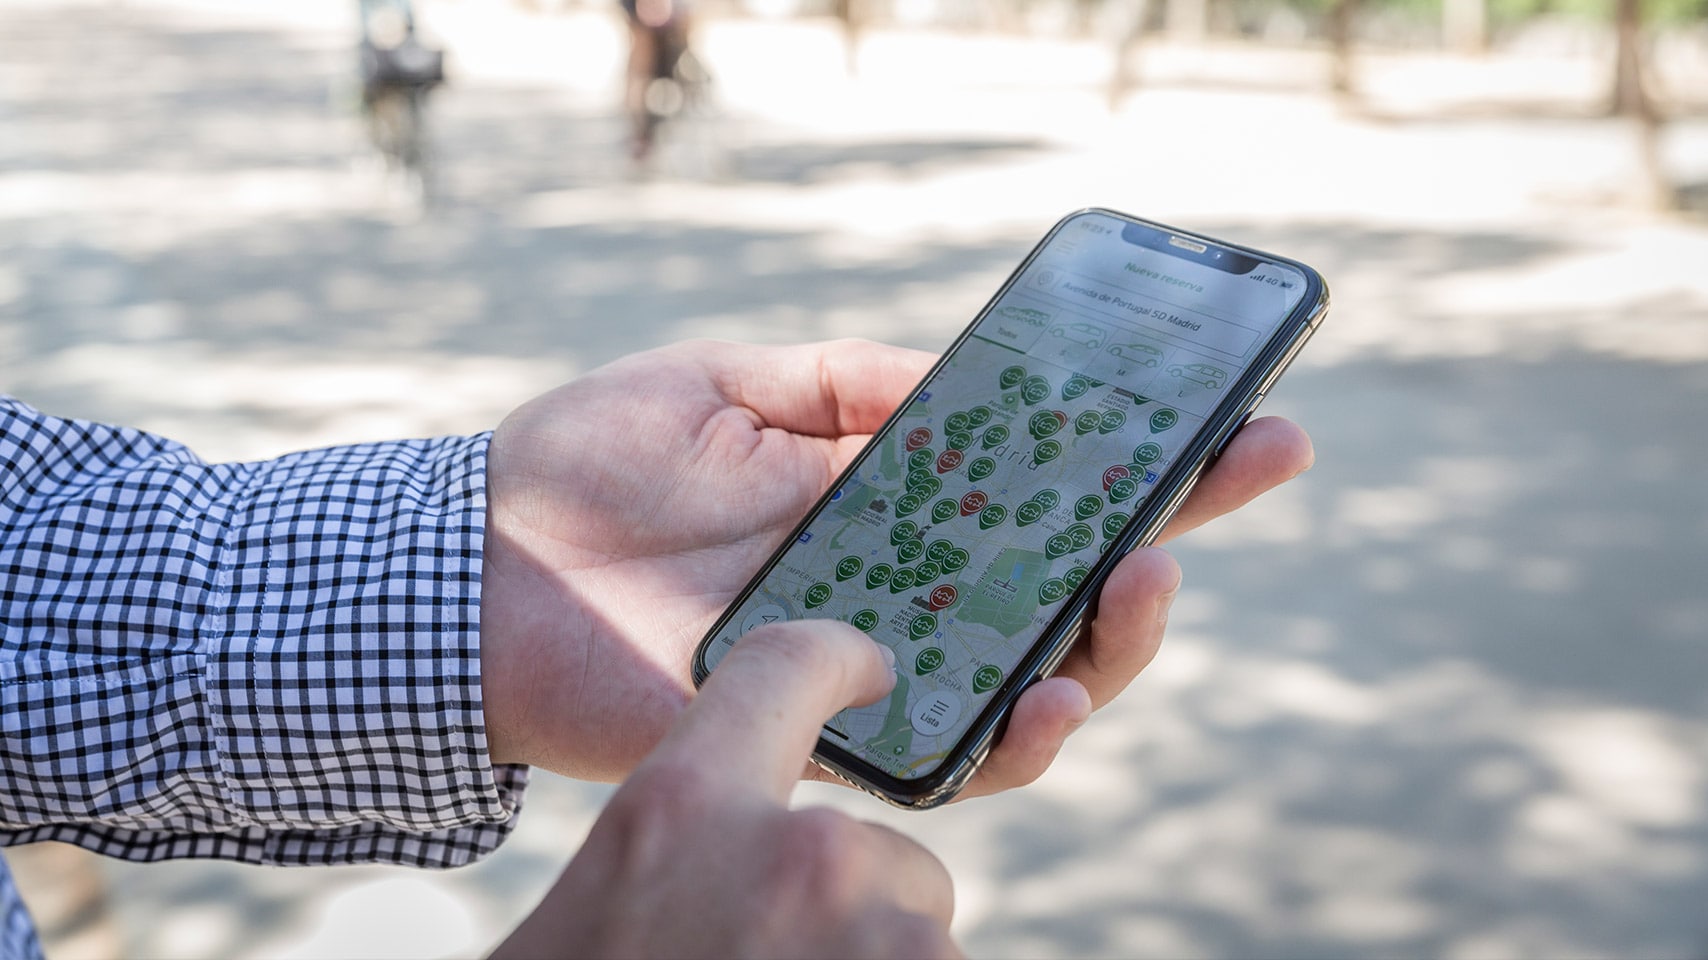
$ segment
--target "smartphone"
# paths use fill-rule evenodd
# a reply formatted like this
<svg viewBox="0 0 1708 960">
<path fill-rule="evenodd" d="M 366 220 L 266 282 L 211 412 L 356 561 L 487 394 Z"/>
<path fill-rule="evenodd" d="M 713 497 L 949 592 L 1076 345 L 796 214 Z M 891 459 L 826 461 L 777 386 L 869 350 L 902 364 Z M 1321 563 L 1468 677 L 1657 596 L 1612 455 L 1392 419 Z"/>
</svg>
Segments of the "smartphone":
<svg viewBox="0 0 1708 960">
<path fill-rule="evenodd" d="M 696 650 L 693 675 L 700 684 L 743 633 L 765 623 L 803 618 L 832 618 L 850 623 L 896 651 L 898 682 L 885 701 L 837 713 L 822 730 L 813 760 L 843 779 L 895 805 L 922 810 L 950 800 L 976 771 L 1024 688 L 1053 671 L 1093 617 L 1099 588 L 1120 556 L 1155 539 L 1204 470 L 1259 403 L 1325 316 L 1329 296 L 1321 275 L 1302 263 L 1104 209 L 1071 213 L 1052 228 L 718 620 Z"/>
</svg>

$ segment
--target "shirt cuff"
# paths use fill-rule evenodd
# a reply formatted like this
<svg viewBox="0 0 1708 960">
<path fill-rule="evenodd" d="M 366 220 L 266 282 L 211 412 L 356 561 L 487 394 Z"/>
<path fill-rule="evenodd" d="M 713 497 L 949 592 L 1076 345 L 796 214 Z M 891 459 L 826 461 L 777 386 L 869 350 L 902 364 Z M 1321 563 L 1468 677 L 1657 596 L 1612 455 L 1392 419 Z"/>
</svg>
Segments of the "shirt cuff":
<svg viewBox="0 0 1708 960">
<path fill-rule="evenodd" d="M 223 598 L 200 627 L 208 657 L 207 690 L 224 787 L 232 807 L 273 834 L 268 862 L 294 862 L 296 844 L 311 841 L 319 848 L 312 862 L 372 859 L 376 844 L 436 842 L 427 835 L 473 824 L 508 832 L 519 806 L 526 768 L 493 768 L 488 760 L 480 677 L 479 612 L 488 434 L 469 437 L 354 446 L 296 454 L 257 465 L 227 518 L 214 590 Z M 364 838 L 363 825 L 399 830 L 410 836 Z M 312 837 L 292 837 L 293 828 L 312 830 Z M 351 827 L 344 839 L 326 832 Z"/>
</svg>

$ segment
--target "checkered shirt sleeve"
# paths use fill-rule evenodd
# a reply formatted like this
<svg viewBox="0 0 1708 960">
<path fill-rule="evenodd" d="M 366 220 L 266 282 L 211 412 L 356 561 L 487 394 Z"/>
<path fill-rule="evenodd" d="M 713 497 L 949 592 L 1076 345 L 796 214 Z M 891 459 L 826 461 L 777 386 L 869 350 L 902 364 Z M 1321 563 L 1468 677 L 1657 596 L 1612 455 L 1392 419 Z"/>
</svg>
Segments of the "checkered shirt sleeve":
<svg viewBox="0 0 1708 960">
<path fill-rule="evenodd" d="M 392 863 L 441 868 L 468 863 L 495 848 L 513 826 L 527 770 L 490 764 L 483 725 L 478 634 L 488 435 L 339 447 L 246 464 L 205 464 L 179 444 L 133 430 L 52 418 L 0 396 L 0 846 L 55 839 L 133 861 L 202 856 L 270 864 Z M 0 902 L 0 946 L 8 943 L 8 904 Z M 0 901 L 12 885 L 0 878 Z"/>
</svg>

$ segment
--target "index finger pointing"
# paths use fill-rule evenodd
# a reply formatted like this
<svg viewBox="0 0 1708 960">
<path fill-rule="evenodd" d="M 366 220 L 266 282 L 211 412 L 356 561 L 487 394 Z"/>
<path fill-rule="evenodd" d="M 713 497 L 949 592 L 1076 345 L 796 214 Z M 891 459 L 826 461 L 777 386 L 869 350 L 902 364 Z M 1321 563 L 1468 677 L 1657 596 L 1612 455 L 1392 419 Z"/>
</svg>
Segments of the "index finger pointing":
<svg viewBox="0 0 1708 960">
<path fill-rule="evenodd" d="M 777 624 L 751 631 L 727 653 L 652 757 L 662 761 L 681 760 L 715 772 L 716 777 L 757 785 L 780 802 L 787 799 L 813 750 L 825 721 L 845 707 L 870 703 L 890 692 L 896 683 L 892 660 L 883 655 L 888 651 L 849 625 L 827 620 L 808 620 Z"/>
</svg>

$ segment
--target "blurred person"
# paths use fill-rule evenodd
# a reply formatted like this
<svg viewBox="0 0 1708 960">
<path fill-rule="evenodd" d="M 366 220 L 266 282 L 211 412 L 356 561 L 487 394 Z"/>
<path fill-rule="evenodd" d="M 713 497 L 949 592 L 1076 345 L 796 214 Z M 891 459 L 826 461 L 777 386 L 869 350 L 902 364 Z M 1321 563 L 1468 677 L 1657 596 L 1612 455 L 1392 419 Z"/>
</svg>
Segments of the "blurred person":
<svg viewBox="0 0 1708 960">
<path fill-rule="evenodd" d="M 689 52 L 691 19 L 688 0 L 621 0 L 629 31 L 629 50 L 626 67 L 625 108 L 630 124 L 630 158 L 641 164 L 651 156 L 659 126 L 663 119 L 679 110 L 682 93 L 676 82 L 678 67 Z"/>
<path fill-rule="evenodd" d="M 882 697 L 893 681 L 883 650 L 847 626 L 811 621 L 753 633 L 694 699 L 688 660 L 703 630 L 930 367 L 931 355 L 862 341 L 792 347 L 680 344 L 612 363 L 523 405 L 488 434 L 325 448 L 252 463 L 208 464 L 177 443 L 131 429 L 60 419 L 0 397 L 0 847 L 53 839 L 134 861 L 198 856 L 279 865 L 373 862 L 450 868 L 491 852 L 514 827 L 531 764 L 585 779 L 626 780 L 546 899 L 500 950 L 505 955 L 701 954 L 951 955 L 952 886 L 940 863 L 908 839 L 830 811 L 785 808 L 824 720 L 842 707 Z M 966 796 L 1027 784 L 1047 769 L 1067 735 L 1135 678 L 1157 650 L 1180 573 L 1167 553 L 1152 547 L 1125 557 L 1104 587 L 1097 620 L 1054 677 L 1031 686 Z M 1237 507 L 1309 467 L 1310 441 L 1289 422 L 1265 417 L 1241 430 L 1169 527 L 1172 536 Z M 0 957 L 39 955 L 29 918 L 0 860 Z"/>
<path fill-rule="evenodd" d="M 363 124 L 370 142 L 386 164 L 387 172 L 399 181 L 415 202 L 424 205 L 432 200 L 433 186 L 432 152 L 427 131 L 427 98 L 432 91 L 445 82 L 444 53 L 423 43 L 418 36 L 414 6 L 410 0 L 358 0 L 359 27 L 358 60 Z"/>
</svg>

